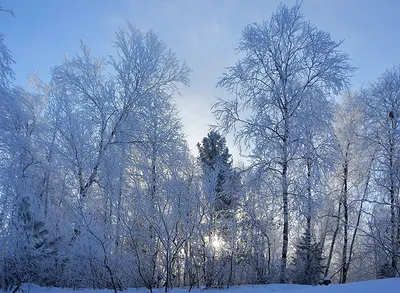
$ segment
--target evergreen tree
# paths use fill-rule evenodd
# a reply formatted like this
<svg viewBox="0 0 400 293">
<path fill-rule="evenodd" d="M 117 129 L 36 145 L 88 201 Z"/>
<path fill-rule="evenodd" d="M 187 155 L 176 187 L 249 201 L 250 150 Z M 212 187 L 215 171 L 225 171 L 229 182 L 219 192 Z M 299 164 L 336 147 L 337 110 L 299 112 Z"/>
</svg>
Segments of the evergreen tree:
<svg viewBox="0 0 400 293">
<path fill-rule="evenodd" d="M 300 240 L 296 246 L 296 253 L 294 258 L 292 279 L 293 283 L 302 284 L 314 285 L 318 284 L 321 280 L 323 275 L 323 269 L 324 267 L 323 262 L 322 251 L 322 247 L 321 243 L 317 242 L 310 237 L 305 233 L 300 239 Z"/>
<path fill-rule="evenodd" d="M 226 145 L 226 139 L 217 132 L 211 130 L 207 136 L 203 138 L 202 142 L 197 144 L 200 154 L 199 158 L 203 171 L 204 177 L 209 178 L 214 178 L 213 183 L 212 190 L 215 197 L 213 203 L 213 209 L 217 214 L 217 218 L 224 215 L 227 216 L 232 213 L 237 201 L 237 198 L 234 194 L 235 183 L 238 183 L 238 174 L 232 168 L 232 157 Z"/>
<path fill-rule="evenodd" d="M 209 214 L 205 237 L 203 239 L 205 256 L 204 267 L 204 275 L 206 287 L 216 286 L 221 287 L 225 285 L 228 287 L 231 285 L 235 267 L 234 256 L 236 249 L 236 241 L 237 223 L 234 216 L 238 200 L 238 191 L 240 187 L 240 181 L 238 173 L 232 167 L 232 162 L 231 155 L 226 145 L 226 139 L 216 132 L 212 131 L 197 145 L 200 154 L 198 159 L 201 165 L 203 172 L 203 192 L 209 205 Z"/>
</svg>

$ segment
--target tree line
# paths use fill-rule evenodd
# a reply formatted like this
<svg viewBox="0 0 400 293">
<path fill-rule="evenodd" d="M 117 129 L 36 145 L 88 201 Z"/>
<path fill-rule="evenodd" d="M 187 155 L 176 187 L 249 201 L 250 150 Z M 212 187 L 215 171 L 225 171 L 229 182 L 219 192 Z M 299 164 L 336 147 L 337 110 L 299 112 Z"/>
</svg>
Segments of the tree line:
<svg viewBox="0 0 400 293">
<path fill-rule="evenodd" d="M 400 206 L 399 197 L 400 163 L 400 66 L 391 67 L 377 80 L 360 90 L 350 90 L 350 80 L 355 70 L 348 55 L 340 50 L 341 42 L 332 41 L 331 36 L 306 20 L 299 4 L 291 8 L 281 4 L 269 20 L 248 25 L 243 31 L 239 45 L 240 57 L 236 64 L 227 68 L 217 85 L 227 90 L 230 98 L 218 100 L 212 108 L 217 121 L 212 129 L 198 144 L 198 155 L 191 154 L 186 143 L 174 99 L 182 86 L 189 86 L 190 69 L 153 31 L 145 32 L 129 23 L 115 33 L 115 53 L 108 57 L 94 57 L 87 45 L 81 44 L 81 52 L 52 68 L 50 81 L 42 81 L 39 76 L 30 76 L 36 90 L 30 92 L 14 84 L 13 57 L 0 36 L 0 288 L 6 291 L 16 291 L 22 283 L 30 282 L 45 286 L 123 290 L 129 287 L 163 288 L 167 291 L 174 287 L 228 287 L 240 284 L 285 283 L 316 284 L 325 278 L 341 282 L 399 276 L 400 242 Z M 244 161 L 235 167 L 223 135 L 232 134 Z"/>
</svg>

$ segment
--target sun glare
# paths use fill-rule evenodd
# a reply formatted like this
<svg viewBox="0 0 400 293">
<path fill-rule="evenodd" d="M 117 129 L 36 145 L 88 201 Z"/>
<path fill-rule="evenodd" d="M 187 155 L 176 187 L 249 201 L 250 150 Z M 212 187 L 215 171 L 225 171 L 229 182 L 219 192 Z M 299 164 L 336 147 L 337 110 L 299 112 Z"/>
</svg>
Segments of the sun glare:
<svg viewBox="0 0 400 293">
<path fill-rule="evenodd" d="M 217 237 L 215 237 L 212 241 L 212 243 L 211 243 L 214 248 L 216 249 L 220 249 L 222 245 L 222 244 L 221 240 Z"/>
</svg>

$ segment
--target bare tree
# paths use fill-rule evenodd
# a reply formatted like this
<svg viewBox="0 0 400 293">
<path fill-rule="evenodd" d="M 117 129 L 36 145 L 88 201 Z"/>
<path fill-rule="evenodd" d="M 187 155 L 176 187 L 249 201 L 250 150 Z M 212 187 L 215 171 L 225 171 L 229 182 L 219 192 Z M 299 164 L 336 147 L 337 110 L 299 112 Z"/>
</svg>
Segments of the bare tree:
<svg viewBox="0 0 400 293">
<path fill-rule="evenodd" d="M 69 155 L 74 165 L 79 194 L 82 198 L 87 195 L 88 190 L 97 179 L 99 167 L 108 148 L 114 143 L 128 117 L 134 113 L 138 113 L 143 106 L 149 94 L 175 94 L 178 90 L 179 84 L 187 85 L 189 69 L 184 63 L 180 63 L 172 52 L 152 32 L 145 33 L 129 24 L 127 30 L 122 29 L 116 33 L 117 58 L 113 58 L 108 62 L 103 58 L 95 58 L 91 57 L 89 48 L 82 44 L 82 56 L 77 56 L 71 60 L 65 59 L 64 64 L 53 69 L 53 83 L 51 94 L 62 104 L 61 111 L 65 117 L 61 119 L 64 125 L 59 134 L 60 139 L 69 145 Z M 111 65 L 110 70 L 114 70 L 115 75 L 110 79 L 105 75 L 106 65 Z M 86 140 L 81 138 L 86 135 Z"/>
<path fill-rule="evenodd" d="M 389 224 L 387 229 L 390 231 L 387 244 L 382 247 L 389 257 L 392 276 L 399 274 L 400 238 L 400 210 L 399 206 L 400 152 L 400 139 L 399 132 L 400 126 L 399 122 L 400 104 L 399 96 L 400 94 L 400 67 L 396 66 L 387 70 L 377 81 L 372 83 L 363 97 L 366 110 L 367 122 L 369 133 L 368 139 L 377 147 L 376 171 L 374 174 L 378 189 L 382 190 L 383 197 L 376 200 L 389 208 Z M 381 227 L 377 230 L 386 229 L 386 228 Z"/>
<path fill-rule="evenodd" d="M 349 57 L 339 50 L 340 42 L 333 41 L 328 33 L 322 31 L 304 19 L 300 11 L 300 4 L 290 8 L 282 4 L 267 22 L 249 25 L 244 29 L 238 50 L 244 55 L 235 66 L 230 67 L 217 85 L 225 88 L 235 96 L 231 101 L 219 100 L 214 107 L 214 113 L 218 120 L 220 129 L 227 131 L 234 130 L 236 143 L 244 143 L 251 151 L 250 155 L 253 165 L 273 173 L 280 178 L 283 218 L 280 282 L 286 282 L 286 272 L 289 237 L 289 203 L 293 188 L 292 166 L 299 149 L 299 124 L 303 123 L 298 114 L 303 111 L 308 96 L 312 95 L 315 100 L 325 100 L 331 92 L 336 93 L 349 85 L 349 77 L 353 70 L 349 63 Z"/>
</svg>

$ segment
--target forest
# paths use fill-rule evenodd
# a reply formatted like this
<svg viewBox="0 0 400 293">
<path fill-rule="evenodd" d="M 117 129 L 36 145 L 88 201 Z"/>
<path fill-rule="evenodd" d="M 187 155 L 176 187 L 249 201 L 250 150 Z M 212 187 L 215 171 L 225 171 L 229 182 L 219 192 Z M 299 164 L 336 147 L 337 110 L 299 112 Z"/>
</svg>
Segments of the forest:
<svg viewBox="0 0 400 293">
<path fill-rule="evenodd" d="M 281 4 L 267 21 L 246 25 L 238 44 L 238 61 L 227 68 L 221 68 L 222 76 L 215 85 L 228 93 L 228 99 L 216 99 L 212 111 L 215 117 L 209 132 L 200 137 L 196 155 L 189 150 L 175 101 L 182 88 L 189 86 L 191 69 L 154 32 L 141 29 L 130 23 L 114 32 L 114 55 L 96 57 L 82 41 L 80 52 L 52 68 L 48 82 L 33 73 L 30 77 L 33 88 L 27 90 L 14 84 L 13 58 L 4 37 L 0 35 L 0 290 L 15 292 L 25 283 L 56 287 L 110 289 L 116 292 L 129 288 L 165 288 L 165 292 L 177 287 L 226 288 L 241 284 L 291 283 L 302 284 L 318 284 L 325 280 L 340 283 L 400 276 L 400 66 L 394 66 L 360 89 L 352 89 L 350 79 L 357 72 L 348 54 L 341 50 L 342 41 L 333 41 L 331 35 L 309 22 L 302 13 L 300 4 L 291 7 Z M 235 164 L 226 142 L 226 135 L 232 136 L 242 155 L 240 164 Z M 0 7 L 0 17 L 11 17 L 12 12 Z"/>
</svg>

